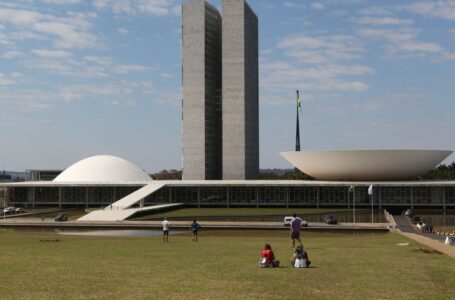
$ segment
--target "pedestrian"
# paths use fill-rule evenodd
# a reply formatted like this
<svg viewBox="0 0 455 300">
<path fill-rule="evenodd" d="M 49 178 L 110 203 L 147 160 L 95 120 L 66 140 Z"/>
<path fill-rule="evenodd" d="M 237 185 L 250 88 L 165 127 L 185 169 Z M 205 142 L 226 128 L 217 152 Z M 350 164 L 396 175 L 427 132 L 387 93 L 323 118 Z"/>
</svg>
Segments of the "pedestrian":
<svg viewBox="0 0 455 300">
<path fill-rule="evenodd" d="M 194 219 L 190 227 L 190 231 L 191 230 L 193 234 L 193 238 L 192 240 L 196 242 L 198 242 L 198 231 L 200 227 L 201 229 L 201 226 L 197 223 L 196 219 Z"/>
<path fill-rule="evenodd" d="M 300 245 L 296 247 L 296 249 L 294 253 L 293 260 L 291 261 L 291 265 L 296 268 L 307 268 L 310 266 L 311 262 L 309 259 L 308 254 L 305 250 L 302 244 L 300 244 Z"/>
<path fill-rule="evenodd" d="M 301 218 L 297 217 L 297 216 L 294 212 L 293 217 L 290 223 L 290 230 L 292 242 L 292 246 L 294 249 L 295 245 L 295 243 L 297 240 L 299 244 L 302 244 L 300 238 L 300 233 L 301 225 L 303 221 Z"/>
<path fill-rule="evenodd" d="M 260 253 L 261 258 L 258 264 L 259 268 L 272 268 L 279 267 L 280 261 L 279 261 L 275 259 L 275 255 L 270 244 L 266 243 L 264 247 L 264 250 Z"/>
<path fill-rule="evenodd" d="M 164 221 L 162 222 L 163 232 L 163 242 L 169 242 L 169 237 L 170 223 L 167 218 L 164 218 Z"/>
</svg>

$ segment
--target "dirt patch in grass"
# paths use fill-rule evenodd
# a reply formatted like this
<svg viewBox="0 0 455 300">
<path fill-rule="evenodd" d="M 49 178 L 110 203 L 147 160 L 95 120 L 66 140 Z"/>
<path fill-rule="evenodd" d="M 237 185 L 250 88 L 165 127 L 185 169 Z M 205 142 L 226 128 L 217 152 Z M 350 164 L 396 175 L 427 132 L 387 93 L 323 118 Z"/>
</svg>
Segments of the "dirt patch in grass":
<svg viewBox="0 0 455 300">
<path fill-rule="evenodd" d="M 430 249 L 418 248 L 419 249 L 414 249 L 410 251 L 416 252 L 428 254 L 437 254 L 442 255 L 443 253 L 437 250 Z"/>
</svg>

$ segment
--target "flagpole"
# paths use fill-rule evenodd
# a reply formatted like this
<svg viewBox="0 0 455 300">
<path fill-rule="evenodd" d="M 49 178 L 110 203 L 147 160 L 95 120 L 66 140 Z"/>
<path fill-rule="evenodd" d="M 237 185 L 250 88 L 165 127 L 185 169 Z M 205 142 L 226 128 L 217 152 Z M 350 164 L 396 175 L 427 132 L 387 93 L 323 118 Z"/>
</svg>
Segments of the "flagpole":
<svg viewBox="0 0 455 300">
<path fill-rule="evenodd" d="M 297 100 L 296 111 L 296 140 L 295 151 L 297 152 L 301 150 L 300 143 L 300 134 L 299 117 L 299 92 L 297 89 L 296 94 L 297 92 L 297 97 L 296 102 Z"/>
<path fill-rule="evenodd" d="M 355 187 L 354 185 L 353 194 L 353 220 L 354 224 L 356 223 L 355 210 Z"/>
<path fill-rule="evenodd" d="M 371 203 L 371 222 L 373 225 L 374 221 L 374 189 L 372 184 L 371 184 L 368 189 L 368 193 Z"/>
<path fill-rule="evenodd" d="M 371 218 L 372 216 L 371 221 L 373 225 L 374 222 L 374 216 L 373 209 L 374 197 L 374 193 L 372 193 L 371 198 Z"/>
</svg>

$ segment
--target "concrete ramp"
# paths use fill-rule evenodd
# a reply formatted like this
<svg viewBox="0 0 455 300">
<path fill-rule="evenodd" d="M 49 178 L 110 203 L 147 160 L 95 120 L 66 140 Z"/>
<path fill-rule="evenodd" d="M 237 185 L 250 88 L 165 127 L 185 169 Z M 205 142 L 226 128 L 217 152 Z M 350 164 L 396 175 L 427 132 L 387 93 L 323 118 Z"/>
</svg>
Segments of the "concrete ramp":
<svg viewBox="0 0 455 300">
<path fill-rule="evenodd" d="M 122 209 L 100 210 L 94 211 L 78 219 L 78 221 L 105 221 L 103 222 L 112 221 L 123 221 L 137 213 L 141 212 L 159 210 L 171 208 L 175 208 L 183 205 L 183 203 L 175 203 L 169 204 L 157 205 L 139 208 Z"/>
<path fill-rule="evenodd" d="M 108 206 L 102 210 L 93 211 L 78 219 L 78 221 L 122 221 L 139 212 L 157 210 L 183 205 L 181 204 L 168 204 L 137 208 L 130 208 L 135 204 L 139 203 L 148 196 L 159 190 L 166 185 L 165 183 L 153 182 L 143 187 Z"/>
<path fill-rule="evenodd" d="M 107 210 L 112 210 L 125 209 L 129 208 L 144 199 L 148 196 L 160 189 L 166 185 L 165 183 L 153 182 L 149 184 L 130 194 L 121 199 L 109 206 L 104 209 Z"/>
</svg>

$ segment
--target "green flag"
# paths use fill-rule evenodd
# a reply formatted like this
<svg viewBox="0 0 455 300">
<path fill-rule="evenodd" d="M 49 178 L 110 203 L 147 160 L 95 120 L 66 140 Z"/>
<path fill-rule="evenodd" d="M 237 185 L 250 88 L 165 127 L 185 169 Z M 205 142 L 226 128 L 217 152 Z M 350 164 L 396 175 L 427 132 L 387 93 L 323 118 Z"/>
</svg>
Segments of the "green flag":
<svg viewBox="0 0 455 300">
<path fill-rule="evenodd" d="M 298 109 L 301 113 L 301 100 L 299 95 L 299 91 L 297 89 L 297 100 L 296 98 L 297 106 Z"/>
<path fill-rule="evenodd" d="M 351 185 L 349 188 L 348 192 L 350 193 L 354 192 L 355 188 L 354 185 Z"/>
</svg>

